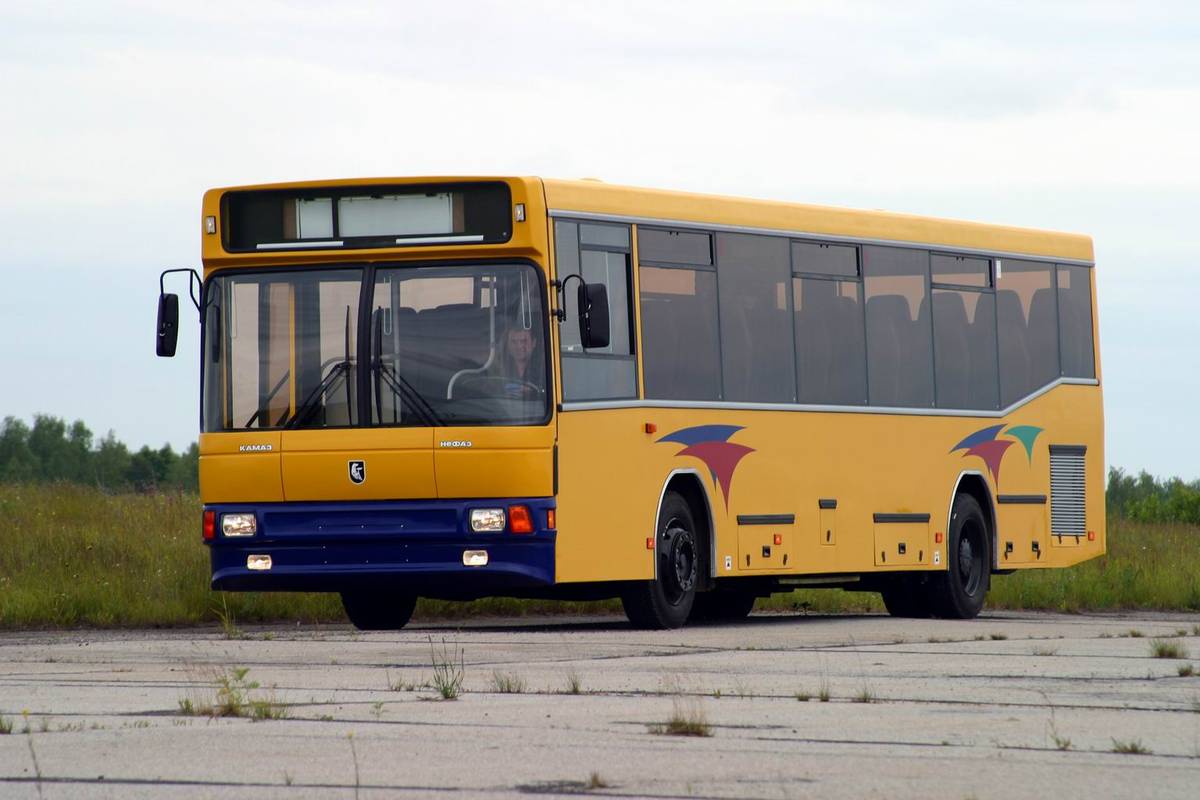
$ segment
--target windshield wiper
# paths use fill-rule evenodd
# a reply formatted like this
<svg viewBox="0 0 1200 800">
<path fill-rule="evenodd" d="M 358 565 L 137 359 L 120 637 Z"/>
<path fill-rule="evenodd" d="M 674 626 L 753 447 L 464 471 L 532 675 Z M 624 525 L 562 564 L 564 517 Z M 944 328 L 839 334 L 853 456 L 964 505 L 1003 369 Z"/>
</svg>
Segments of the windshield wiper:
<svg viewBox="0 0 1200 800">
<path fill-rule="evenodd" d="M 322 398 L 323 394 L 331 389 L 338 378 L 348 375 L 352 367 L 351 361 L 343 360 L 333 365 L 317 385 L 298 406 L 294 414 L 285 421 L 281 420 L 280 424 L 285 428 L 292 428 L 309 421 L 318 409 L 323 405 Z"/>
<path fill-rule="evenodd" d="M 351 310 L 347 305 L 345 317 L 344 359 L 334 364 L 314 388 L 298 406 L 294 414 L 285 422 L 281 421 L 284 428 L 292 428 L 308 422 L 322 404 L 321 400 L 324 393 L 332 389 L 334 382 L 340 377 L 348 376 L 352 368 L 350 340 Z M 348 412 L 352 409 L 350 387 L 350 382 L 346 380 L 346 405 Z"/>
<path fill-rule="evenodd" d="M 389 389 L 407 402 L 412 412 L 420 421 L 429 426 L 436 426 L 444 424 L 432 407 L 418 391 L 402 376 L 382 360 L 382 309 L 377 309 L 374 314 L 371 369 L 373 377 L 373 388 L 376 416 L 382 423 L 382 398 L 380 379 L 387 383 Z"/>
</svg>

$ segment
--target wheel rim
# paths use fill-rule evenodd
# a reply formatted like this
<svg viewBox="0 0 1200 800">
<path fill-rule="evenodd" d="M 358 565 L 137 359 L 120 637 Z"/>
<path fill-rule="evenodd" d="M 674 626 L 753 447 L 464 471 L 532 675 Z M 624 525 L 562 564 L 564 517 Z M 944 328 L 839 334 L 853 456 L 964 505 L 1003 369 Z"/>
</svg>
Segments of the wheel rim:
<svg viewBox="0 0 1200 800">
<path fill-rule="evenodd" d="M 964 593 L 968 596 L 973 596 L 979 591 L 983 578 L 984 565 L 983 560 L 984 552 L 982 528 L 976 520 L 969 519 L 964 522 L 959 538 L 958 557 L 958 566 L 959 578 Z"/>
<path fill-rule="evenodd" d="M 660 561 L 660 578 L 666 600 L 672 605 L 676 605 L 683 600 L 686 595 L 694 590 L 697 576 L 698 553 L 694 536 L 677 518 L 669 521 L 663 535 L 663 545 Z"/>
</svg>

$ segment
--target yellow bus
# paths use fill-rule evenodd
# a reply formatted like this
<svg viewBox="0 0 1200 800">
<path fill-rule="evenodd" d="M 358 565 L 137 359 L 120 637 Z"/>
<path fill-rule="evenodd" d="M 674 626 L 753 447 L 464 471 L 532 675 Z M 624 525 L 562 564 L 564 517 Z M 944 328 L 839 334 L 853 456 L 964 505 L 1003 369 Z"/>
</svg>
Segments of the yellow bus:
<svg viewBox="0 0 1200 800">
<path fill-rule="evenodd" d="M 201 321 L 200 475 L 204 526 L 215 590 L 339 591 L 350 620 L 360 629 L 397 629 L 408 623 L 417 597 L 468 599 L 483 597 L 620 598 L 633 625 L 657 629 L 748 615 L 758 597 L 809 585 L 878 592 L 893 615 L 969 618 L 979 614 L 993 574 L 1072 565 L 1105 553 L 1103 421 L 1091 239 L 1081 236 L 896 214 L 522 177 L 434 177 L 323 181 L 213 189 L 204 195 L 201 219 L 203 275 L 191 273 L 189 290 Z M 164 291 L 160 276 L 158 354 L 174 355 L 179 297 Z"/>
</svg>

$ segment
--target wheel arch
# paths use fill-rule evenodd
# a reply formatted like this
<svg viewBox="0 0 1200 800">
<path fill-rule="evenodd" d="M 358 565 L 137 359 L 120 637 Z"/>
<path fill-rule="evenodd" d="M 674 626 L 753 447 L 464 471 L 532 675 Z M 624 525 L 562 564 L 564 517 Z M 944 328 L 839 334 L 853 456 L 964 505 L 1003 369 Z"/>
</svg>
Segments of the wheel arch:
<svg viewBox="0 0 1200 800">
<path fill-rule="evenodd" d="M 964 471 L 959 474 L 950 497 L 946 519 L 946 532 L 948 537 L 950 529 L 954 503 L 959 494 L 968 494 L 977 501 L 983 513 L 989 538 L 990 563 L 988 571 L 995 572 L 999 561 L 999 538 L 997 528 L 997 519 L 994 499 L 983 474 L 977 471 Z"/>
<path fill-rule="evenodd" d="M 659 518 L 667 491 L 673 491 L 681 495 L 688 503 L 698 527 L 698 538 L 705 550 L 703 554 L 706 565 L 699 590 L 709 590 L 715 585 L 716 567 L 715 526 L 711 503 L 706 489 L 697 470 L 686 468 L 672 470 L 664 481 L 661 491 L 656 513 L 653 533 L 657 537 L 660 522 Z M 654 576 L 657 580 L 658 557 L 654 561 Z"/>
</svg>

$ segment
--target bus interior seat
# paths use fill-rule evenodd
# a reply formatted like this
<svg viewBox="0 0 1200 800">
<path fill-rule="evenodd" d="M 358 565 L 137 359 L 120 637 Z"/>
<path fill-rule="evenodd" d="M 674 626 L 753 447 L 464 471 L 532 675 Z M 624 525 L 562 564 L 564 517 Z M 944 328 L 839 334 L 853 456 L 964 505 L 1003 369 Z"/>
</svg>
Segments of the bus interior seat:
<svg viewBox="0 0 1200 800">
<path fill-rule="evenodd" d="M 1026 395 L 1031 389 L 1032 378 L 1025 319 L 1018 293 L 1013 290 L 996 290 L 997 312 L 997 327 L 1002 334 L 999 339 L 999 372 L 1001 380 L 1001 407 L 1006 406 Z"/>
<path fill-rule="evenodd" d="M 1035 352 L 1041 354 L 1036 358 L 1031 358 L 1031 376 L 1034 385 L 1030 388 L 1039 388 L 1057 379 L 1060 375 L 1058 359 L 1057 316 L 1055 295 L 1052 287 L 1035 290 L 1031 299 L 1026 342 L 1029 346 L 1031 355 Z M 1048 333 L 1051 340 L 1045 341 Z M 1040 374 L 1033 374 L 1036 370 Z"/>
<path fill-rule="evenodd" d="M 970 394 L 971 352 L 969 345 L 968 323 L 964 301 L 958 292 L 940 291 L 933 294 L 934 321 L 936 338 L 935 351 L 937 364 L 936 383 L 938 405 L 942 407 L 966 407 Z"/>
<path fill-rule="evenodd" d="M 902 372 L 904 368 L 904 354 L 911 351 L 912 332 L 917 324 L 911 318 L 907 299 L 898 293 L 874 296 L 867 301 L 867 340 L 872 345 L 869 353 L 870 403 L 874 405 L 898 405 L 902 397 Z"/>
</svg>

